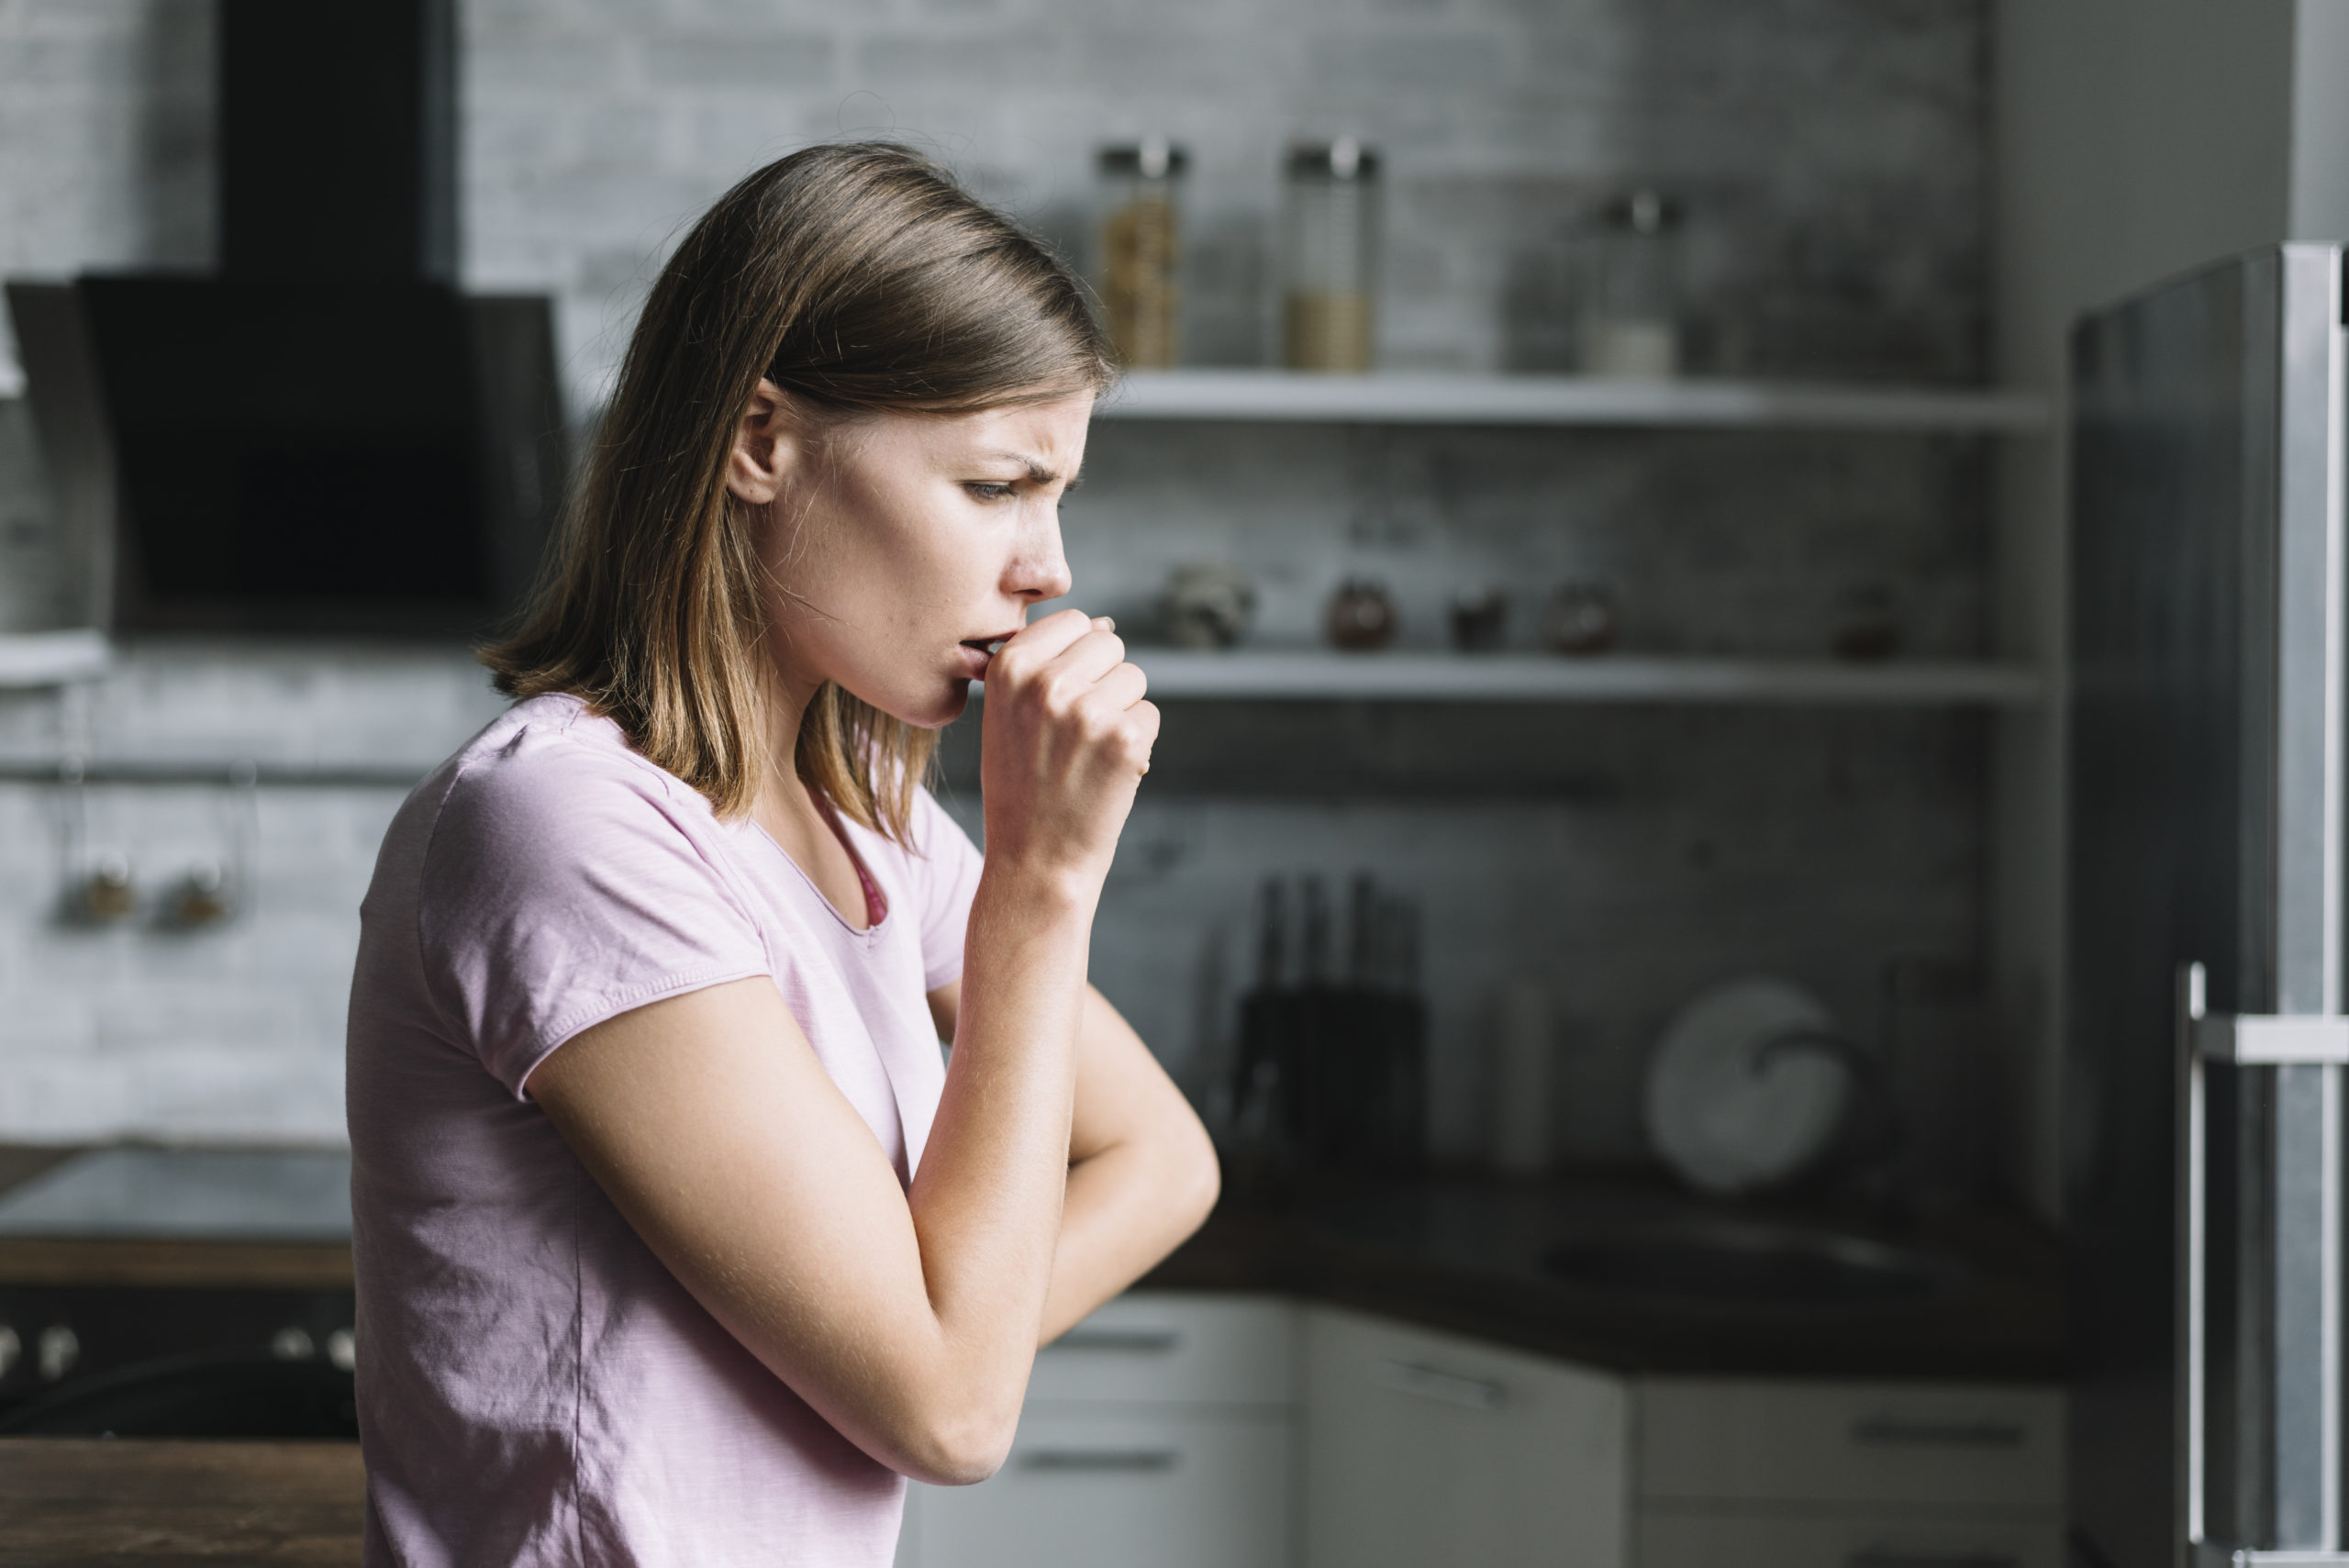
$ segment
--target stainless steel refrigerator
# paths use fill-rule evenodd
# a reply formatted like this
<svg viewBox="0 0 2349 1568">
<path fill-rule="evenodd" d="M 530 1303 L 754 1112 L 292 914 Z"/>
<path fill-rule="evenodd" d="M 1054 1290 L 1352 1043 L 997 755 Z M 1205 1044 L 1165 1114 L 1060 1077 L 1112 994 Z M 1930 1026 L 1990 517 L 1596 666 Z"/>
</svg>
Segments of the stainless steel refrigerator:
<svg viewBox="0 0 2349 1568">
<path fill-rule="evenodd" d="M 2072 337 L 2070 867 L 2065 1171 L 2075 1360 L 2070 1480 L 2076 1561 L 2118 1568 L 2220 1562 L 2342 1562 L 2341 1074 L 2349 1049 L 2341 1006 L 2343 637 L 2343 253 L 2337 246 L 2288 245 L 2227 261 L 2084 317 Z"/>
</svg>

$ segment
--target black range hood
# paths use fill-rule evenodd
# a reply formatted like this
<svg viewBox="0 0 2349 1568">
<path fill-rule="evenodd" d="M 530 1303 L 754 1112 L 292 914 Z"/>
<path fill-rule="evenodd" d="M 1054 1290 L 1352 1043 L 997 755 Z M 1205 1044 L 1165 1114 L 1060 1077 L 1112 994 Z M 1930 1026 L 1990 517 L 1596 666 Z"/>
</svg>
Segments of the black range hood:
<svg viewBox="0 0 2349 1568">
<path fill-rule="evenodd" d="M 10 284 L 8 296 L 37 427 L 67 528 L 89 566 L 83 596 L 91 623 L 110 628 L 380 634 L 477 632 L 512 606 L 533 576 L 567 470 L 549 300 L 458 293 L 454 0 L 221 0 L 219 54 L 219 273 L 85 275 L 68 284 Z"/>
</svg>

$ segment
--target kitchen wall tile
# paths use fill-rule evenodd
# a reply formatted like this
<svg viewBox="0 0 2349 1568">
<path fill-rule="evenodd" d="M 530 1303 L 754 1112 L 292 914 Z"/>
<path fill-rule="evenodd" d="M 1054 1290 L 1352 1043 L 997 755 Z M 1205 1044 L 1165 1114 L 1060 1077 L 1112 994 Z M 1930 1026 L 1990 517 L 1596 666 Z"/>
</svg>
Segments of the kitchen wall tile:
<svg viewBox="0 0 2349 1568">
<path fill-rule="evenodd" d="M 1673 1011 L 1704 986 L 1747 973 L 1779 973 L 1820 993 L 1844 1026 L 1874 1045 L 1887 1038 L 1882 999 L 1887 965 L 1920 955 L 1963 966 L 1978 951 L 1983 729 L 1966 715 L 1492 707 L 1469 716 L 1444 707 L 1180 703 L 1168 707 L 1158 754 L 1106 891 L 1093 954 L 1097 981 L 1211 1114 L 1227 1102 L 1232 1012 L 1253 960 L 1252 898 L 1264 876 L 1319 875 L 1335 899 L 1358 870 L 1420 903 L 1431 1027 L 1432 1129 L 1441 1150 L 1473 1156 L 1489 1123 L 1489 1010 L 1502 984 L 1525 975 L 1551 984 L 1562 1019 L 1559 1129 L 1573 1158 L 1620 1162 L 1642 1155 L 1637 1097 L 1645 1054 Z M 967 822 L 976 790 L 968 735 L 950 731 L 949 795 Z"/>
<path fill-rule="evenodd" d="M 1350 95 L 1366 86 L 1442 94 L 1482 93 L 1500 85 L 1506 75 L 1505 46 L 1498 39 L 1455 32 L 1407 32 L 1364 37 L 1351 29 L 1315 40 L 1308 50 L 1315 84 Z"/>
<path fill-rule="evenodd" d="M 0 784 L 0 1139 L 59 1140 L 96 1135 L 340 1139 L 341 1034 L 361 898 L 402 787 L 93 784 L 77 793 L 50 784 Z M 129 647 L 111 675 L 76 703 L 54 696 L 0 704 L 0 754 L 20 761 L 53 755 L 67 733 L 100 758 L 427 770 L 502 706 L 463 651 L 168 640 Z M 64 889 L 80 854 L 103 846 L 129 855 L 142 900 L 139 912 L 117 925 L 91 928 L 64 915 Z M 161 917 L 162 898 L 192 865 L 228 861 L 242 873 L 233 916 L 216 928 L 175 929 Z"/>
<path fill-rule="evenodd" d="M 823 86 L 834 79 L 834 39 L 821 33 L 748 34 L 731 32 L 703 37 L 673 37 L 649 40 L 645 51 L 648 81 L 655 88 L 688 88 L 697 93 L 746 89 L 772 92 L 778 88 Z"/>
<path fill-rule="evenodd" d="M 1281 149 L 1294 137 L 1363 134 L 1387 156 L 1382 350 L 1390 364 L 1553 369 L 1571 362 L 1582 216 L 1626 181 L 1655 181 L 1684 196 L 1691 361 L 1734 373 L 1968 382 L 1985 361 L 1983 0 L 468 0 L 465 28 L 463 270 L 473 286 L 555 295 L 564 373 L 582 410 L 601 396 L 646 285 L 685 224 L 734 178 L 801 143 L 836 135 L 897 134 L 928 148 L 1078 259 L 1088 252 L 1097 142 L 1160 130 L 1189 145 L 1186 351 L 1196 363 L 1260 363 L 1268 356 Z M 1475 1150 L 1486 1115 L 1486 1009 L 1510 975 L 1555 976 L 1565 1060 L 1558 1124 L 1580 1158 L 1635 1157 L 1640 1065 L 1669 1010 L 1710 980 L 1767 969 L 1816 986 L 1856 1029 L 1875 1030 L 1882 965 L 1902 952 L 1968 961 L 1980 943 L 1985 740 L 1978 720 L 1954 715 L 1197 704 L 1176 705 L 1104 905 L 1095 959 L 1101 984 L 1212 1111 L 1228 1065 L 1230 1001 L 1246 982 L 1248 901 L 1265 873 L 1373 872 L 1425 906 L 1439 1138 L 1452 1153 Z M 1513 587 L 1512 642 L 1536 645 L 1538 601 L 1564 576 L 1605 575 L 1623 595 L 1629 643 L 1657 650 L 1816 653 L 1854 589 L 1891 595 L 1910 651 L 1963 656 L 1983 647 L 1987 454 L 1978 443 L 1920 439 L 1102 424 L 1066 521 L 1083 599 L 1147 639 L 1167 570 L 1214 556 L 1254 577 L 1263 642 L 1309 645 L 1339 577 L 1375 573 L 1397 595 L 1408 646 L 1439 646 L 1449 594 L 1488 580 Z M 239 796 L 217 787 L 56 786 L 0 784 L 0 1136 L 338 1137 L 341 1017 L 360 899 L 398 788 L 262 787 L 248 901 L 220 929 L 88 929 L 58 918 L 75 844 L 124 847 L 150 893 L 220 844 Z M 13 0 L 0 23 L 0 272 L 206 262 L 213 246 L 206 0 Z M 136 644 L 106 682 L 63 699 L 0 693 L 0 759 L 99 756 L 426 768 L 501 706 L 462 651 L 181 641 Z M 19 405 L 0 400 L 0 627 L 42 624 L 44 502 Z M 951 807 L 976 826 L 969 725 L 948 735 Z"/>
</svg>

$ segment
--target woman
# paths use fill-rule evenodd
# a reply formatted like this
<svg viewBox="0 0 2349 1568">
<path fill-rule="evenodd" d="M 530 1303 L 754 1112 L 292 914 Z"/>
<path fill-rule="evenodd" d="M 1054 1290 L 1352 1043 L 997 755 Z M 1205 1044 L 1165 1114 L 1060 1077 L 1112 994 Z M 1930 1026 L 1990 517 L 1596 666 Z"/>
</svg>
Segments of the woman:
<svg viewBox="0 0 2349 1568">
<path fill-rule="evenodd" d="M 1158 723 L 1109 624 L 1067 609 L 1027 624 L 1028 609 L 1070 589 L 1055 514 L 1112 366 L 1077 285 L 1051 256 L 911 152 L 872 144 L 807 150 L 751 175 L 700 220 L 660 277 L 637 328 L 548 587 L 519 632 L 484 655 L 516 705 L 423 784 L 395 819 L 366 901 L 349 1040 L 361 1420 L 370 1485 L 370 1562 L 886 1564 L 908 1476 L 946 1485 L 984 1479 L 1006 1456 L 1035 1351 L 1146 1271 L 1202 1220 L 1218 1190 L 1213 1151 L 1181 1095 L 1085 976 L 1090 919 Z M 983 674 L 985 861 L 918 784 L 936 738 Z"/>
</svg>

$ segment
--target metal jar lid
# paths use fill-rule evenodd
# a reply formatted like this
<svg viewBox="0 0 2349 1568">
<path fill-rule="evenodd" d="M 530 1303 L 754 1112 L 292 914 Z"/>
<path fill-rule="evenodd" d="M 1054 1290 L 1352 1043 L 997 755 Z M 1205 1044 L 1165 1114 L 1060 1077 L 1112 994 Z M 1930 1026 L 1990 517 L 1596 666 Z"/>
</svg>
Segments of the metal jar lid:
<svg viewBox="0 0 2349 1568">
<path fill-rule="evenodd" d="M 1292 146 L 1287 161 L 1288 173 L 1341 181 L 1375 178 L 1379 169 L 1379 159 L 1376 151 L 1351 137 L 1341 137 L 1329 142 L 1299 143 Z"/>
<path fill-rule="evenodd" d="M 1146 179 L 1163 179 L 1183 174 L 1188 164 L 1187 150 L 1162 137 L 1151 136 L 1132 143 L 1114 144 L 1103 147 L 1097 154 L 1098 169 L 1103 174 L 1141 177 Z"/>
<path fill-rule="evenodd" d="M 1652 188 L 1640 187 L 1622 194 L 1605 203 L 1598 213 L 1604 227 L 1645 237 L 1664 233 L 1681 227 L 1686 216 L 1683 205 L 1675 198 Z"/>
</svg>

